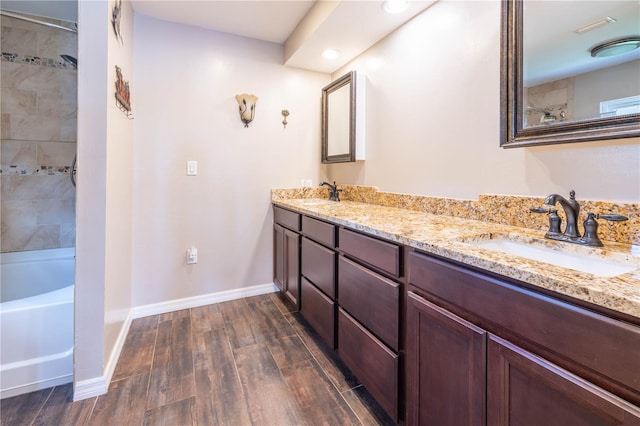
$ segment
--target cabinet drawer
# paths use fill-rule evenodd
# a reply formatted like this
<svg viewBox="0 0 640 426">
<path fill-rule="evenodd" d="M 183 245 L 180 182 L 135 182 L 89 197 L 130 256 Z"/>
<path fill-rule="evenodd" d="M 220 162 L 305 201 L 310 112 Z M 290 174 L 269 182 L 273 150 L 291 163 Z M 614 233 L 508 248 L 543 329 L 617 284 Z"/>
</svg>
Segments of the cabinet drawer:
<svg viewBox="0 0 640 426">
<path fill-rule="evenodd" d="M 637 404 L 640 400 L 640 364 L 638 356 L 640 345 L 640 328 L 512 284 L 420 253 L 411 253 L 409 259 L 409 283 L 446 302 L 451 310 L 463 317 L 473 317 L 473 322 L 493 333 L 518 343 L 527 349 Z"/>
<path fill-rule="evenodd" d="M 327 297 L 308 281 L 303 277 L 301 281 L 301 306 L 300 311 L 302 315 L 307 321 L 329 346 L 333 349 L 335 348 L 335 303 Z"/>
<path fill-rule="evenodd" d="M 398 421 L 398 356 L 389 349 L 348 314 L 339 307 L 338 312 L 338 353 L 341 359 L 354 373 L 380 405 L 390 416 L 394 421 Z"/>
<path fill-rule="evenodd" d="M 302 216 L 302 232 L 310 238 L 328 247 L 335 248 L 335 226 L 331 224 L 305 216 Z"/>
<path fill-rule="evenodd" d="M 373 272 L 341 256 L 338 262 L 338 299 L 341 307 L 345 310 L 394 350 L 398 351 L 400 285 Z"/>
<path fill-rule="evenodd" d="M 339 232 L 339 246 L 341 250 L 349 255 L 357 258 L 381 270 L 389 273 L 397 277 L 400 277 L 400 247 L 394 244 L 389 243 L 341 228 Z"/>
<path fill-rule="evenodd" d="M 335 280 L 336 273 L 335 256 L 335 252 L 324 247 L 306 238 L 303 238 L 301 248 L 302 265 L 301 273 L 317 287 L 332 299 L 335 299 Z"/>
<path fill-rule="evenodd" d="M 274 212 L 274 221 L 286 227 L 295 231 L 300 231 L 300 219 L 301 215 L 297 213 L 275 206 L 273 206 Z"/>
</svg>

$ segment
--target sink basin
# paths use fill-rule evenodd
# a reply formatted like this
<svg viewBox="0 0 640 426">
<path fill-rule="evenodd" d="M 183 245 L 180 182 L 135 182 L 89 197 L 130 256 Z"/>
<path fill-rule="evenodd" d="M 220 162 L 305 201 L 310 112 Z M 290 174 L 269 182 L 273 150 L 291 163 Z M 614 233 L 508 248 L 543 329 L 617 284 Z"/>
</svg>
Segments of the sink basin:
<svg viewBox="0 0 640 426">
<path fill-rule="evenodd" d="M 589 254 L 570 252 L 566 252 L 553 248 L 516 241 L 508 237 L 496 237 L 469 241 L 464 241 L 469 244 L 486 249 L 550 264 L 590 274 L 601 277 L 612 277 L 624 274 L 640 268 L 640 265 L 619 262 L 614 260 L 605 259 Z"/>
<path fill-rule="evenodd" d="M 316 205 L 324 204 L 330 201 L 323 199 L 301 199 L 297 201 L 299 202 L 298 203 L 309 206 Z"/>
</svg>

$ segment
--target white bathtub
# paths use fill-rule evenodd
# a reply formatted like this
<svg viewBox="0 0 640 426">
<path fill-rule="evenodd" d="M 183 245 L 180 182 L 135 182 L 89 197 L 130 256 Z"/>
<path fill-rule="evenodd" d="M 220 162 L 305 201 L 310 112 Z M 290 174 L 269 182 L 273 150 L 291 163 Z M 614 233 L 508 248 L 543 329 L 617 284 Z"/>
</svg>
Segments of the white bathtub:
<svg viewBox="0 0 640 426">
<path fill-rule="evenodd" d="M 0 254 L 1 269 L 0 338 L 0 399 L 70 382 L 73 378 L 73 342 L 74 252 L 72 248 Z"/>
</svg>

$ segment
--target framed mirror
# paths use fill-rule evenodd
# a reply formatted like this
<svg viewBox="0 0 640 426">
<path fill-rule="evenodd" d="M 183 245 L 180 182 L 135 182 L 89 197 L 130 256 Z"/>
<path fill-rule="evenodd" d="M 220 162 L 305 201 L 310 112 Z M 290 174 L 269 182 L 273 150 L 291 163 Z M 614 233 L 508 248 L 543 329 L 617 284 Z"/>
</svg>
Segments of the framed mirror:
<svg viewBox="0 0 640 426">
<path fill-rule="evenodd" d="M 351 71 L 326 86 L 322 90 L 322 133 L 321 137 L 322 153 L 322 163 L 330 163 L 353 162 L 364 158 L 360 155 L 364 129 L 363 125 L 364 91 L 364 86 L 358 83 L 359 79 L 355 71 Z"/>
<path fill-rule="evenodd" d="M 640 137 L 640 47 L 640 2 L 625 0 L 580 0 L 551 2 L 532 0 L 502 0 L 501 59 L 501 146 L 505 148 L 632 137 Z"/>
</svg>

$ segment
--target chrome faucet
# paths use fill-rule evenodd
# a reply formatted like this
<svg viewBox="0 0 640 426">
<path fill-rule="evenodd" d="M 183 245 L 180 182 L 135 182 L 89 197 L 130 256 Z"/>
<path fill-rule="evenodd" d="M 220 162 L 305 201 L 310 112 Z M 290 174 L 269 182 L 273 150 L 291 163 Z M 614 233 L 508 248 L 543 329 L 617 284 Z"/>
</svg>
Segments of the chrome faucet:
<svg viewBox="0 0 640 426">
<path fill-rule="evenodd" d="M 564 233 L 565 236 L 571 238 L 579 238 L 580 236 L 577 227 L 577 220 L 580 208 L 579 204 L 575 199 L 575 191 L 571 190 L 569 200 L 560 195 L 556 194 L 549 195 L 544 202 L 544 206 L 553 207 L 559 202 L 565 212 L 567 223 Z"/>
<path fill-rule="evenodd" d="M 625 221 L 629 219 L 625 216 L 614 214 L 600 214 L 588 213 L 587 218 L 584 222 L 584 236 L 581 236 L 577 227 L 577 222 L 580 210 L 580 206 L 575 197 L 575 191 L 571 190 L 569 200 L 557 194 L 550 195 L 544 200 L 544 205 L 553 208 L 558 202 L 564 210 L 567 222 L 564 232 L 561 234 L 560 227 L 561 221 L 555 209 L 548 210 L 537 208 L 530 209 L 534 213 L 549 213 L 550 217 L 550 227 L 548 231 L 545 235 L 546 238 L 583 245 L 601 247 L 604 245 L 597 235 L 598 224 L 595 219 L 603 219 L 611 221 Z"/>
<path fill-rule="evenodd" d="M 323 182 L 318 185 L 321 186 L 325 185 L 328 187 L 329 193 L 329 200 L 332 201 L 340 201 L 339 196 L 339 192 L 342 190 L 337 189 L 337 186 L 335 181 L 334 181 L 332 186 L 330 183 L 326 182 L 323 181 Z"/>
</svg>

